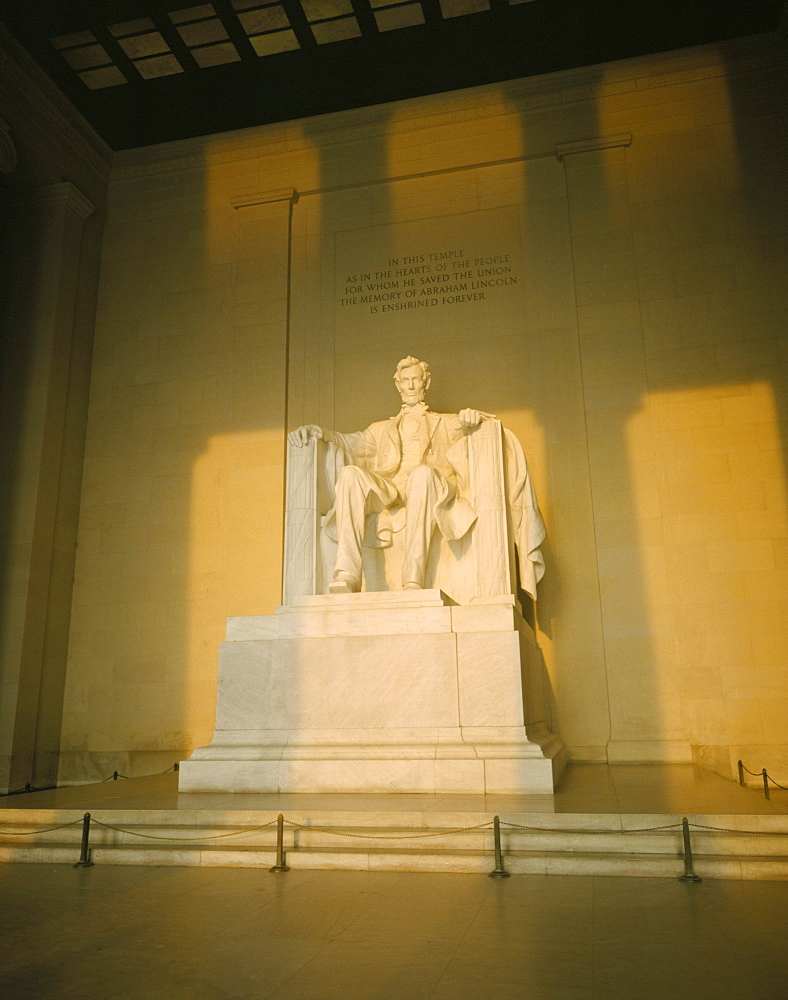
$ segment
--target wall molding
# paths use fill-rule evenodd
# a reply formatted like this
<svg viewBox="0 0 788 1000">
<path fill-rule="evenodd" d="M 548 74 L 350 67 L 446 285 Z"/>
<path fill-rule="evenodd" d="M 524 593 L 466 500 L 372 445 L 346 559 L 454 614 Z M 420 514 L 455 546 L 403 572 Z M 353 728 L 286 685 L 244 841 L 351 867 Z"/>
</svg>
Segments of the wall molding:
<svg viewBox="0 0 788 1000">
<path fill-rule="evenodd" d="M 280 202 L 288 202 L 291 206 L 298 203 L 300 195 L 294 188 L 282 188 L 259 193 L 234 196 L 230 200 L 233 209 L 237 210 Z"/>
<path fill-rule="evenodd" d="M 568 156 L 614 148 L 629 147 L 632 141 L 632 133 L 627 132 L 613 135 L 598 137 L 558 144 L 554 148 L 555 156 L 561 163 Z"/>
</svg>

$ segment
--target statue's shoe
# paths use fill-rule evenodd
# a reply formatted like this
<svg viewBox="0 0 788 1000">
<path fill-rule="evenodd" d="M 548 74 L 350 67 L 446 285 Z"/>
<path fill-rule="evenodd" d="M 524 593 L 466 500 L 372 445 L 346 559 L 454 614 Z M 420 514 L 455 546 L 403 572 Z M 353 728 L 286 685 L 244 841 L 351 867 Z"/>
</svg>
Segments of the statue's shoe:
<svg viewBox="0 0 788 1000">
<path fill-rule="evenodd" d="M 407 590 L 411 591 L 424 589 L 421 584 L 415 581 L 410 581 L 403 583 L 403 590 Z"/>
<path fill-rule="evenodd" d="M 359 592 L 360 588 L 360 581 L 355 580 L 347 574 L 341 572 L 336 574 L 334 579 L 329 585 L 329 594 L 346 594 Z"/>
</svg>

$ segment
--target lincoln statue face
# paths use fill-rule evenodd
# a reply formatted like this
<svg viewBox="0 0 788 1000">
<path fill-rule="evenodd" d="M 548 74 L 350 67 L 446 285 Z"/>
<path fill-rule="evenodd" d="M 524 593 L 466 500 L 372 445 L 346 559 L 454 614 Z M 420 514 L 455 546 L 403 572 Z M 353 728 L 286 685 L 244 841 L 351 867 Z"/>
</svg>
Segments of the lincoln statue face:
<svg viewBox="0 0 788 1000">
<path fill-rule="evenodd" d="M 423 400 L 425 395 L 426 385 L 422 375 L 420 366 L 412 366 L 399 372 L 396 381 L 397 387 L 403 402 L 407 406 L 411 406 Z"/>
<path fill-rule="evenodd" d="M 409 407 L 424 400 L 425 393 L 430 383 L 431 378 L 428 366 L 409 355 L 399 363 L 394 377 L 397 388 L 401 396 L 403 404 Z"/>
</svg>

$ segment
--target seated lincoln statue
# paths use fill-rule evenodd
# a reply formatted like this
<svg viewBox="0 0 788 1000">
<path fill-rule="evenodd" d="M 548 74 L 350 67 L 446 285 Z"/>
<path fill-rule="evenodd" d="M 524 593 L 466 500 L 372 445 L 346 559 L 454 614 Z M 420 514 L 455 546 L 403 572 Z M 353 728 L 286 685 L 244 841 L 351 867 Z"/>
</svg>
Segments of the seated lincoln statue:
<svg viewBox="0 0 788 1000">
<path fill-rule="evenodd" d="M 432 413 L 424 399 L 432 377 L 427 364 L 409 355 L 398 363 L 394 378 L 403 406 L 393 418 L 373 423 L 362 432 L 338 433 L 309 423 L 288 434 L 288 523 L 286 527 L 285 588 L 300 597 L 305 592 L 353 593 L 361 591 L 366 576 L 366 590 L 392 589 L 417 590 L 436 585 L 436 535 L 446 541 L 443 563 L 473 566 L 461 574 L 464 582 L 455 584 L 462 602 L 481 597 L 516 592 L 514 546 L 518 551 L 519 586 L 534 598 L 544 567 L 539 547 L 545 535 L 520 442 L 490 413 L 466 408 L 455 414 Z M 399 546 L 402 579 L 375 585 L 365 571 L 365 551 Z M 316 529 L 322 538 L 315 549 L 325 583 L 318 584 L 319 572 L 314 572 L 311 584 L 292 584 L 304 572 L 287 564 L 310 548 L 306 536 Z M 298 460 L 314 442 L 325 442 L 324 454 L 312 463 L 315 474 L 323 480 L 307 486 Z M 310 509 L 322 494 L 324 510 Z"/>
</svg>

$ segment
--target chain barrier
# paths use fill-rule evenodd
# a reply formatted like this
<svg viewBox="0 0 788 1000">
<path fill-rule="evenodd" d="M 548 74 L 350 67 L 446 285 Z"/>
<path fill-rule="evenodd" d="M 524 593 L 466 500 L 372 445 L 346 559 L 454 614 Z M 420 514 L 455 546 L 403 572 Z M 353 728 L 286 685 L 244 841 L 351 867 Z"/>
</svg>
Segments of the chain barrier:
<svg viewBox="0 0 788 1000">
<path fill-rule="evenodd" d="M 276 824 L 276 861 L 270 872 L 289 872 L 284 845 L 284 823 L 293 829 L 363 840 L 405 841 L 441 837 L 493 828 L 495 864 L 494 870 L 488 873 L 490 878 L 507 878 L 509 874 L 504 867 L 500 833 L 501 821 L 497 814 L 491 821 L 456 829 L 414 834 L 380 834 L 358 833 L 308 825 L 288 820 L 280 813 L 277 818 L 266 823 L 222 833 L 197 837 L 171 837 L 144 833 L 123 828 L 94 819 L 95 825 L 121 834 L 157 841 L 188 843 L 212 841 L 258 832 Z M 607 830 L 571 828 L 536 827 L 504 821 L 503 826 L 524 831 L 546 833 L 620 835 L 671 830 L 682 827 L 684 872 L 678 879 L 684 883 L 699 883 L 703 881 L 693 870 L 690 825 L 696 829 L 747 835 L 756 834 L 784 833 L 788 831 L 758 831 L 738 830 L 690 822 L 684 816 L 681 822 L 642 828 Z M 0 836 L 26 836 L 68 828 L 82 823 L 82 837 L 79 861 L 72 867 L 79 869 L 93 867 L 89 840 L 92 815 L 86 812 L 82 819 L 44 829 L 24 831 L 0 830 Z"/>
<path fill-rule="evenodd" d="M 301 824 L 285 819 L 284 821 L 288 826 L 298 829 L 359 839 L 382 840 L 408 840 L 432 838 L 473 831 L 493 827 L 493 820 L 478 825 L 432 833 L 380 835 L 368 834 L 358 834 Z"/>
<path fill-rule="evenodd" d="M 12 796 L 18 794 L 57 790 L 58 786 L 56 785 L 39 788 L 35 787 L 29 782 L 22 788 L 2 793 L 0 793 L 3 796 Z M 104 783 L 110 780 L 118 780 L 119 778 L 129 780 L 129 776 L 121 774 L 117 771 L 115 771 L 105 779 L 101 779 L 98 783 Z M 176 762 L 163 772 L 156 772 L 156 774 L 166 774 L 170 772 L 179 772 L 179 762 Z"/>
<path fill-rule="evenodd" d="M 0 835 L 9 836 L 25 836 L 51 832 L 77 825 L 82 823 L 82 817 L 80 819 L 67 823 L 47 828 L 34 830 L 22 831 L 6 830 L 0 829 Z"/>
<path fill-rule="evenodd" d="M 3 793 L 0 793 L 3 797 L 7 796 L 44 791 L 54 790 L 57 786 L 49 786 L 45 788 L 37 788 L 28 782 L 23 788 L 21 788 Z"/>
<path fill-rule="evenodd" d="M 570 828 L 561 828 L 526 826 L 501 820 L 502 825 L 535 832 L 543 832 L 592 835 L 596 834 L 607 835 L 642 833 L 681 828 L 683 822 L 644 828 L 624 828 L 613 830 Z M 750 835 L 783 836 L 788 835 L 788 831 L 780 830 L 747 830 L 700 824 L 693 822 L 689 822 L 689 826 L 699 829 L 737 834 Z"/>
<path fill-rule="evenodd" d="M 213 840 L 221 839 L 259 831 L 275 824 L 278 820 L 273 820 L 267 823 L 248 828 L 232 831 L 225 833 L 200 837 L 171 837 L 147 834 L 114 826 L 92 818 L 95 825 L 117 832 L 146 839 L 168 841 L 189 842 Z"/>
<path fill-rule="evenodd" d="M 762 777 L 765 772 L 767 779 L 775 785 L 775 786 L 784 790 L 788 790 L 788 786 L 784 786 L 780 784 L 767 773 L 765 768 L 758 772 L 754 772 L 749 769 L 742 763 L 742 769 L 752 776 Z"/>
<path fill-rule="evenodd" d="M 575 828 L 560 828 L 529 826 L 501 820 L 502 825 L 534 832 L 542 832 L 576 834 L 594 834 L 609 835 L 650 832 L 681 827 L 681 822 L 645 828 L 619 829 L 611 830 Z"/>
<path fill-rule="evenodd" d="M 284 823 L 293 829 L 363 840 L 411 840 L 435 838 L 488 829 L 494 826 L 494 820 L 471 826 L 427 833 L 409 834 L 364 834 L 298 823 L 285 818 Z M 500 826 L 537 833 L 550 833 L 580 835 L 626 835 L 661 831 L 681 828 L 681 822 L 642 828 L 598 829 L 531 826 L 510 821 L 500 820 Z M 172 837 L 148 834 L 102 822 L 93 817 L 93 824 L 125 835 L 152 840 L 188 842 L 196 842 L 222 839 L 260 831 L 269 828 L 277 823 L 276 819 L 263 824 L 218 834 L 196 837 Z M 749 830 L 702 824 L 690 821 L 689 826 L 701 830 L 747 835 L 778 836 L 788 835 L 788 831 L 778 830 Z M 35 830 L 0 830 L 0 836 L 26 836 L 53 832 L 80 824 L 82 819 L 54 826 Z"/>
<path fill-rule="evenodd" d="M 751 835 L 782 836 L 788 835 L 788 831 L 782 830 L 745 830 L 706 825 L 691 822 L 689 825 L 699 829 L 738 834 Z"/>
<path fill-rule="evenodd" d="M 782 790 L 788 790 L 788 787 L 784 786 L 771 777 L 765 767 L 759 772 L 752 771 L 744 765 L 741 759 L 737 761 L 739 777 L 739 783 L 744 787 L 744 773 L 745 771 L 752 776 L 759 777 L 762 779 L 765 798 L 770 799 L 769 781 L 778 788 Z"/>
<path fill-rule="evenodd" d="M 492 878 L 507 878 L 510 874 L 505 870 L 501 845 L 500 817 L 495 815 L 493 820 L 457 829 L 415 834 L 360 834 L 347 831 L 307 825 L 288 820 L 280 813 L 277 818 L 266 823 L 218 834 L 198 837 L 171 837 L 143 833 L 119 827 L 97 820 L 92 820 L 98 826 L 121 834 L 150 840 L 189 843 L 211 841 L 258 832 L 276 824 L 276 859 L 271 873 L 289 872 L 284 845 L 284 823 L 293 829 L 366 840 L 405 841 L 440 837 L 493 828 L 495 867 L 488 875 Z M 610 830 L 537 827 L 505 821 L 504 826 L 531 832 L 575 834 L 599 834 L 606 835 L 654 832 L 682 828 L 684 872 L 678 879 L 684 883 L 700 883 L 704 880 L 694 873 L 690 832 L 690 825 L 697 829 L 740 834 L 767 834 L 772 831 L 745 831 L 694 823 L 683 817 L 681 822 L 644 828 Z M 83 823 L 80 860 L 72 867 L 79 869 L 93 867 L 89 842 L 91 818 L 90 813 L 85 813 L 82 819 L 45 829 L 26 831 L 0 831 L 0 835 L 24 836 L 55 831 Z"/>
</svg>

